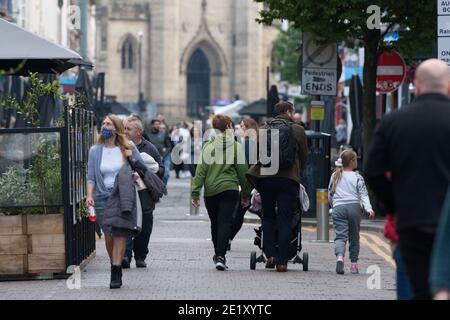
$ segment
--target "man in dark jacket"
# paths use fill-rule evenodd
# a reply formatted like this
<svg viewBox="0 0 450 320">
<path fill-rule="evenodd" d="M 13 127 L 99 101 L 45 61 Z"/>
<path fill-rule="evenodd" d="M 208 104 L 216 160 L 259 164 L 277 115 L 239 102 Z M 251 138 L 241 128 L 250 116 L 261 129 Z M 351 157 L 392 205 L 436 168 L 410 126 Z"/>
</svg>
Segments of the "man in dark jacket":
<svg viewBox="0 0 450 320">
<path fill-rule="evenodd" d="M 264 214 L 263 220 L 264 240 L 263 244 L 268 260 L 266 264 L 266 268 L 274 268 L 276 264 L 277 271 L 282 272 L 287 271 L 288 253 L 288 249 L 292 234 L 292 222 L 298 201 L 300 178 L 305 167 L 308 153 L 307 140 L 303 127 L 297 124 L 293 123 L 294 107 L 291 103 L 282 101 L 275 105 L 275 109 L 276 117 L 260 129 L 267 129 L 269 123 L 277 122 L 278 123 L 283 122 L 291 128 L 291 133 L 294 139 L 293 144 L 295 151 L 295 156 L 293 164 L 284 168 L 280 168 L 273 174 L 266 174 L 262 164 L 258 163 L 252 166 L 247 173 L 247 177 L 253 186 L 260 192 Z M 277 242 L 279 248 L 277 253 L 276 246 Z M 278 229 L 278 239 L 275 238 Z M 277 212 L 274 211 L 277 206 Z"/>
<path fill-rule="evenodd" d="M 160 131 L 161 121 L 157 119 L 153 119 L 151 122 L 151 127 L 152 125 L 151 131 L 148 135 L 149 140 L 158 150 L 162 159 L 165 169 L 163 180 L 166 185 L 167 183 L 170 172 L 170 155 L 172 148 L 172 143 L 169 134 L 165 132 Z"/>
<path fill-rule="evenodd" d="M 389 211 L 396 213 L 397 231 L 399 235 L 399 248 L 409 276 L 415 299 L 431 299 L 428 277 L 431 253 L 442 206 L 450 180 L 450 100 L 447 96 L 450 92 L 448 65 L 433 58 L 422 63 L 416 71 L 416 98 L 411 105 L 405 107 L 384 117 L 376 130 L 365 166 L 365 178 L 379 199 Z M 387 180 L 384 174 L 388 171 L 392 171 L 392 182 Z"/>
<path fill-rule="evenodd" d="M 153 211 L 155 207 L 155 203 L 150 198 L 148 192 L 142 192 L 141 195 L 146 198 L 141 200 L 143 216 L 142 223 L 142 230 L 138 236 L 134 239 L 130 238 L 127 239 L 127 246 L 125 256 L 122 263 L 122 268 L 129 268 L 132 257 L 133 250 L 136 263 L 136 267 L 145 268 L 146 266 L 145 260 L 148 253 L 148 246 L 153 224 Z M 164 173 L 164 169 L 159 152 L 153 144 L 142 137 L 144 130 L 142 122 L 133 116 L 127 119 L 125 126 L 125 132 L 130 140 L 136 145 L 140 153 L 144 152 L 152 156 L 159 165 L 159 170 L 157 174 L 162 180 Z"/>
</svg>

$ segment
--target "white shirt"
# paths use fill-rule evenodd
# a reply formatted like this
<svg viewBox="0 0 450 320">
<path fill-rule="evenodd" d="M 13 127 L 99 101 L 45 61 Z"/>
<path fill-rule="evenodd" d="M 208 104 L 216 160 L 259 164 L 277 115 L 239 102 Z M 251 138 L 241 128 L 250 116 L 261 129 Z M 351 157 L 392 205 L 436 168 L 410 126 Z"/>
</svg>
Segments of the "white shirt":
<svg viewBox="0 0 450 320">
<path fill-rule="evenodd" d="M 102 174 L 104 180 L 104 184 L 107 189 L 113 189 L 114 183 L 116 176 L 119 172 L 123 164 L 123 156 L 120 147 L 108 148 L 103 146 L 102 154 L 102 158 L 100 166 L 100 170 Z"/>
<path fill-rule="evenodd" d="M 366 212 L 372 211 L 372 209 L 366 186 L 363 177 L 357 172 L 343 171 L 341 180 L 338 183 L 334 194 L 332 194 L 332 184 L 334 172 L 330 180 L 329 188 L 329 193 L 330 203 L 332 203 L 332 207 L 336 207 L 336 206 L 355 203 L 360 203 L 363 207 Z"/>
</svg>

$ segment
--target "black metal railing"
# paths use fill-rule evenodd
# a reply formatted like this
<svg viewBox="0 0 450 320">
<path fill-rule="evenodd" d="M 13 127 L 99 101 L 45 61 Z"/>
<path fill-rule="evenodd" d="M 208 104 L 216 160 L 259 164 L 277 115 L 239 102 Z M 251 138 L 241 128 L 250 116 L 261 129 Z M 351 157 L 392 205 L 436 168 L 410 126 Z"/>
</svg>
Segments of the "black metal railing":
<svg viewBox="0 0 450 320">
<path fill-rule="evenodd" d="M 19 173 L 29 168 L 35 169 L 32 162 L 40 147 L 51 145 L 53 153 L 60 158 L 56 163 L 60 166 L 60 172 L 59 183 L 55 190 L 44 190 L 35 186 L 24 195 L 11 196 L 11 203 L 7 203 L 10 199 L 0 201 L 0 209 L 15 214 L 33 210 L 46 213 L 64 212 L 64 223 L 66 262 L 66 267 L 81 264 L 95 252 L 95 223 L 91 222 L 80 214 L 80 204 L 85 201 L 87 190 L 87 170 L 89 149 L 94 142 L 93 112 L 83 109 L 65 107 L 64 126 L 47 128 L 26 128 L 0 129 L 0 137 L 2 141 L 0 148 L 0 173 L 9 168 L 17 168 Z M 47 149 L 43 149 L 39 151 L 44 156 Z M 28 198 L 26 194 L 33 195 Z"/>
<path fill-rule="evenodd" d="M 80 209 L 80 204 L 85 201 L 87 190 L 87 169 L 89 148 L 94 144 L 94 136 L 93 113 L 84 109 L 76 108 L 66 108 L 65 113 L 65 124 L 63 132 L 62 144 L 63 170 L 63 194 L 65 218 L 66 250 L 66 260 L 67 266 L 74 265 L 79 265 L 95 251 L 95 224 L 88 221 L 86 217 L 82 217 L 79 213 Z"/>
</svg>

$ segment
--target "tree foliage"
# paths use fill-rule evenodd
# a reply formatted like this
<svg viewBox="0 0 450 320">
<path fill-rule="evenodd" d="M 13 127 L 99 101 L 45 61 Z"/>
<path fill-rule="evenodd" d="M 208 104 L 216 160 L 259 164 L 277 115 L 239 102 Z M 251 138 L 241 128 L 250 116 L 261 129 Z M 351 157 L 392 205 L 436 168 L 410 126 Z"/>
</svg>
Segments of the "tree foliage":
<svg viewBox="0 0 450 320">
<path fill-rule="evenodd" d="M 382 35 L 399 28 L 400 39 L 394 46 L 408 57 L 418 53 L 431 54 L 434 43 L 436 28 L 436 2 L 426 1 L 392 0 L 329 0 L 325 1 L 307 0 L 254 0 L 258 2 L 265 2 L 268 6 L 260 12 L 260 16 L 257 21 L 266 24 L 270 24 L 275 20 L 287 20 L 291 22 L 294 28 L 307 32 L 311 32 L 324 42 L 340 42 L 344 41 L 352 44 L 354 40 L 358 40 L 361 45 L 373 31 L 367 28 L 367 21 L 372 14 L 366 12 L 370 5 L 378 5 L 381 10 L 381 21 L 384 26 Z M 380 38 L 380 45 L 383 45 L 382 38 Z"/>
<path fill-rule="evenodd" d="M 299 81 L 298 76 L 297 66 L 299 54 L 299 45 L 301 41 L 301 33 L 298 29 L 292 28 L 287 29 L 289 30 L 280 30 L 280 34 L 274 43 L 273 50 L 273 64 L 272 66 L 274 71 L 280 73 L 281 79 L 282 81 L 286 81 L 290 84 L 298 84 Z"/>
<path fill-rule="evenodd" d="M 309 0 L 253 0 L 265 4 L 257 21 L 269 25 L 278 20 L 288 20 L 294 28 L 314 34 L 319 43 L 333 42 L 337 43 L 346 42 L 351 45 L 363 46 L 365 50 L 363 81 L 363 127 L 364 153 L 367 153 L 367 148 L 371 141 L 376 122 L 376 82 L 377 56 L 381 49 L 385 50 L 396 49 L 406 58 L 421 57 L 432 57 L 436 41 L 435 37 L 437 25 L 436 13 L 437 7 L 435 1 L 385 0 L 329 0 L 325 1 Z M 368 8 L 374 5 L 379 6 L 381 24 L 374 29 L 369 29 L 368 23 L 371 19 L 373 12 L 367 12 Z M 384 36 L 392 31 L 397 31 L 400 37 L 398 41 L 392 44 L 384 44 Z"/>
</svg>

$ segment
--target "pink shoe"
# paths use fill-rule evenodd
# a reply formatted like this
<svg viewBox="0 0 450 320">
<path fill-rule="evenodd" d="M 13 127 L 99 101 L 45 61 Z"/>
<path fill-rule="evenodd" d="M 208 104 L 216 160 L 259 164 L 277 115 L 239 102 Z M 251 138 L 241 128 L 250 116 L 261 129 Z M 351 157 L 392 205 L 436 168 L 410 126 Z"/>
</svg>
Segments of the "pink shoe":
<svg viewBox="0 0 450 320">
<path fill-rule="evenodd" d="M 358 274 L 359 272 L 358 268 L 358 264 L 356 263 L 351 263 L 351 265 L 350 270 L 351 274 Z"/>
</svg>

